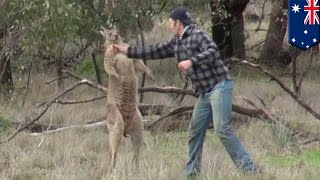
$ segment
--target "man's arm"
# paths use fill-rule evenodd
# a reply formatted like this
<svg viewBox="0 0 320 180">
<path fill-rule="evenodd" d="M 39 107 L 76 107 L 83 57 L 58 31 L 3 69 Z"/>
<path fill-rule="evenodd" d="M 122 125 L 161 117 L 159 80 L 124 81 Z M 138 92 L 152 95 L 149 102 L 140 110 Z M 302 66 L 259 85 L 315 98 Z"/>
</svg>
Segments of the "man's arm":
<svg viewBox="0 0 320 180">
<path fill-rule="evenodd" d="M 197 34 L 197 40 L 201 53 L 200 53 L 194 57 L 191 57 L 192 64 L 195 65 L 200 65 L 203 63 L 209 63 L 214 61 L 215 60 L 220 58 L 220 55 L 219 50 L 215 43 L 203 32 L 202 31 Z"/>
<path fill-rule="evenodd" d="M 127 50 L 127 55 L 129 58 L 142 59 L 149 59 L 147 60 L 156 59 L 160 59 L 172 57 L 174 56 L 173 41 L 173 39 L 163 43 L 159 43 L 154 45 L 147 46 L 143 48 L 144 47 L 137 47 L 129 46 Z"/>
</svg>

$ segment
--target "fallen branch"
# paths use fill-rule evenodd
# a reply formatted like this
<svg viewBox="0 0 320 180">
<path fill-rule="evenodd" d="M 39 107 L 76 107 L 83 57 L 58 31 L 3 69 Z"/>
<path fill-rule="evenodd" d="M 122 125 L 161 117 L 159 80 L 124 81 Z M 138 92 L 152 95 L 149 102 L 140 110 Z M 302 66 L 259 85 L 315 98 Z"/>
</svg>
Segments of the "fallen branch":
<svg viewBox="0 0 320 180">
<path fill-rule="evenodd" d="M 260 65 L 248 62 L 248 61 L 237 59 L 239 58 L 231 58 L 228 60 L 234 63 L 242 64 L 246 65 L 259 69 L 265 74 L 269 76 L 273 80 L 286 92 L 295 100 L 304 108 L 316 118 L 319 120 L 320 120 L 320 114 L 318 113 L 306 103 L 302 100 L 292 91 L 286 86 L 281 82 L 281 80 L 274 75 L 269 72 L 260 66 Z"/>
<path fill-rule="evenodd" d="M 81 125 L 74 125 L 66 127 L 59 128 L 52 130 L 45 131 L 40 133 L 32 133 L 29 135 L 33 136 L 37 136 L 47 134 L 57 133 L 58 132 L 70 129 L 79 128 L 91 128 L 100 126 L 105 125 L 106 125 L 106 120 L 102 121 L 89 124 Z"/>
<path fill-rule="evenodd" d="M 8 142 L 14 138 L 17 134 L 27 128 L 32 124 L 40 119 L 46 112 L 52 104 L 56 102 L 56 101 L 62 97 L 67 93 L 71 91 L 77 87 L 81 85 L 93 85 L 87 80 L 83 80 L 75 84 L 69 88 L 65 90 L 44 105 L 42 110 L 38 111 L 41 112 L 34 118 L 29 122 L 28 122 L 24 125 L 21 127 L 20 127 L 11 135 L 5 140 L 0 142 L 0 144 L 2 144 L 6 142 Z"/>
<path fill-rule="evenodd" d="M 140 93 L 150 92 L 165 93 L 170 93 L 185 94 L 190 95 L 194 97 L 198 97 L 197 96 L 192 90 L 187 90 L 179 88 L 173 87 L 165 87 L 161 88 L 157 87 L 146 87 L 144 88 L 139 88 L 138 91 Z"/>
<path fill-rule="evenodd" d="M 58 100 L 55 102 L 54 103 L 65 105 L 69 105 L 76 104 L 86 103 L 102 99 L 106 98 L 108 96 L 103 95 L 105 96 L 100 96 L 91 98 L 86 100 L 78 101 L 66 101 Z M 42 102 L 37 106 L 45 104 L 47 102 Z"/>
<path fill-rule="evenodd" d="M 185 107 L 179 107 L 162 116 L 159 119 L 152 123 L 148 126 L 147 125 L 147 130 L 150 130 L 151 129 L 157 124 L 164 119 L 184 112 L 187 111 L 189 111 L 194 109 L 194 106 L 187 106 Z"/>
<path fill-rule="evenodd" d="M 311 139 L 306 141 L 302 143 L 302 145 L 306 145 L 311 143 L 318 142 L 320 141 L 320 138 L 313 138 L 315 139 Z"/>
</svg>

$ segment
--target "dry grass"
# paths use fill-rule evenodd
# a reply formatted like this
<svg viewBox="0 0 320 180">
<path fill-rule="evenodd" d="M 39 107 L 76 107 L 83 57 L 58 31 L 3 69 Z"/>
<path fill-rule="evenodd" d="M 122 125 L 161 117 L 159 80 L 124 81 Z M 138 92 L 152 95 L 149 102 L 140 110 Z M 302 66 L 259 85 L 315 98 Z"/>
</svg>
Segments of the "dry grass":
<svg viewBox="0 0 320 180">
<path fill-rule="evenodd" d="M 187 132 L 180 132 L 152 135 L 146 132 L 145 137 L 145 145 L 142 149 L 140 165 L 140 172 L 136 173 L 132 172 L 130 164 L 131 158 L 131 145 L 128 139 L 123 139 L 118 158 L 119 162 L 113 174 L 110 174 L 107 170 L 109 163 L 107 156 L 107 134 L 104 126 L 93 129 L 74 129 L 55 134 L 34 137 L 22 132 L 9 143 L 0 146 L 0 179 L 26 180 L 43 179 L 72 179 L 76 180 L 99 179 L 130 179 L 144 180 L 185 179 L 182 174 L 182 169 L 187 159 Z M 296 139 L 292 138 L 278 125 L 268 125 L 255 119 L 249 124 L 243 125 L 235 131 L 256 162 L 264 168 L 264 173 L 256 176 L 244 176 L 236 169 L 213 131 L 209 130 L 206 138 L 203 156 L 203 170 L 202 179 L 280 179 L 318 179 L 320 173 L 319 169 L 320 163 L 320 147 L 318 142 L 307 146 L 296 146 Z M 303 127 L 315 133 L 319 133 L 320 123 L 297 104 L 273 82 L 267 82 L 268 79 L 253 70 L 246 67 L 239 67 L 231 71 L 235 80 L 234 96 L 243 95 L 259 104 L 254 94 L 264 98 L 270 111 L 283 120 Z M 31 91 L 28 95 L 26 104 L 22 109 L 21 102 L 23 91 L 17 91 L 9 103 L 0 105 L 0 111 L 6 118 L 19 120 L 32 111 L 38 112 L 34 105 L 38 102 L 49 99 L 58 93 L 55 84 L 45 85 L 45 81 L 54 77 L 49 74 L 34 74 L 32 78 Z M 66 125 L 81 124 L 100 117 L 104 115 L 104 109 L 105 99 L 90 103 L 77 105 L 54 106 L 41 118 L 41 122 Z M 168 60 L 148 62 L 155 75 L 155 81 L 148 81 L 147 85 L 169 85 L 182 86 L 174 64 Z M 318 60 L 310 74 L 306 79 L 301 97 L 319 112 L 320 106 L 320 98 L 318 94 L 320 87 L 317 70 L 320 65 Z M 87 87 L 81 87 L 67 96 L 64 100 L 74 100 L 85 99 L 99 95 L 97 91 Z M 146 94 L 145 102 L 157 104 L 175 104 L 173 96 L 158 94 Z M 154 31 L 147 35 L 149 43 L 166 39 L 168 36 L 162 24 L 158 24 Z M 16 75 L 14 78 L 18 89 L 26 85 L 26 75 Z M 248 48 L 264 37 L 257 33 L 246 41 Z M 182 103 L 186 105 L 193 104 L 196 99 L 187 97 Z M 249 107 L 244 101 L 238 98 L 234 98 L 235 103 Z M 66 86 L 72 85 L 72 81 L 67 79 Z M 285 78 L 286 83 L 290 85 L 290 78 Z M 250 52 L 249 55 L 255 55 L 256 52 Z"/>
<path fill-rule="evenodd" d="M 166 134 L 151 135 L 146 131 L 145 145 L 142 151 L 140 173 L 132 173 L 130 164 L 131 156 L 131 145 L 128 139 L 123 139 L 116 169 L 112 175 L 107 172 L 108 165 L 107 152 L 107 134 L 104 126 L 93 129 L 75 129 L 55 134 L 35 137 L 22 133 L 9 143 L 0 147 L 1 156 L 0 161 L 1 174 L 0 179 L 151 179 L 184 179 L 181 171 L 187 159 L 187 132 L 177 132 Z M 257 121 L 240 127 L 236 132 L 254 159 L 265 168 L 265 173 L 257 176 L 244 176 L 237 171 L 218 139 L 211 130 L 209 130 L 203 154 L 203 179 L 316 179 L 320 175 L 318 169 L 320 165 L 320 153 L 319 144 L 315 144 L 308 147 L 297 147 L 294 140 L 289 138 L 279 128 Z M 266 99 L 271 112 L 277 114 L 287 121 L 300 123 L 309 130 L 317 132 L 320 123 L 307 113 L 275 84 L 266 82 L 267 78 L 261 77 L 253 78 L 244 73 L 238 72 L 234 74 L 235 82 L 235 95 L 243 95 L 257 102 L 254 93 Z M 104 113 L 104 99 L 93 103 L 79 105 L 59 106 L 51 108 L 40 121 L 48 122 L 52 119 L 53 124 L 80 124 L 101 117 Z M 49 75 L 45 76 L 34 75 L 31 87 L 32 91 L 28 96 L 26 106 L 21 108 L 21 95 L 17 95 L 7 106 L 0 106 L 1 110 L 6 117 L 12 119 L 19 119 L 32 111 L 37 111 L 32 105 L 37 102 L 48 99 L 58 93 L 54 85 L 44 85 L 45 80 L 50 79 Z M 315 107 L 319 107 L 320 97 L 316 95 L 320 85 L 311 80 L 307 79 L 303 90 L 303 98 Z M 97 91 L 83 86 L 69 95 L 64 99 L 85 99 L 97 95 Z M 170 96 L 160 94 L 156 96 L 148 94 L 146 101 L 150 103 L 172 103 Z M 245 102 L 240 99 L 235 98 L 233 102 L 246 106 Z M 194 98 L 188 98 L 182 103 L 187 104 L 194 102 Z M 25 78 L 22 77 L 22 81 L 16 85 L 21 86 L 25 84 Z M 273 96 L 277 96 L 274 101 L 268 102 Z M 65 83 L 70 85 L 72 81 Z"/>
</svg>

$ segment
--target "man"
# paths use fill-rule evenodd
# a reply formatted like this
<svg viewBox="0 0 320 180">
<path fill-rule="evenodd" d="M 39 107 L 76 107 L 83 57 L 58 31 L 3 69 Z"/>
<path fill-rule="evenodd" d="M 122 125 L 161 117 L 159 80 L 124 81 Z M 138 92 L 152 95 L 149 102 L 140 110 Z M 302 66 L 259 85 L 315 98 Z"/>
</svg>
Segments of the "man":
<svg viewBox="0 0 320 180">
<path fill-rule="evenodd" d="M 175 57 L 178 62 L 178 69 L 183 72 L 191 79 L 193 87 L 200 95 L 194 108 L 188 131 L 189 131 L 189 160 L 184 168 L 184 172 L 187 176 L 191 176 L 199 174 L 201 169 L 201 162 L 204 139 L 209 122 L 213 119 L 214 128 L 221 141 L 229 155 L 237 167 L 247 173 L 256 173 L 256 167 L 249 155 L 243 147 L 238 139 L 230 128 L 229 125 L 232 108 L 232 98 L 233 82 L 230 77 L 229 72 L 221 60 L 218 48 L 214 42 L 202 31 L 196 28 L 187 8 L 182 5 L 173 10 L 169 17 L 171 31 L 174 33 L 174 37 L 166 42 L 153 45 L 143 48 L 121 45 L 114 45 L 114 51 L 125 54 L 130 58 L 160 59 L 164 58 Z"/>
</svg>

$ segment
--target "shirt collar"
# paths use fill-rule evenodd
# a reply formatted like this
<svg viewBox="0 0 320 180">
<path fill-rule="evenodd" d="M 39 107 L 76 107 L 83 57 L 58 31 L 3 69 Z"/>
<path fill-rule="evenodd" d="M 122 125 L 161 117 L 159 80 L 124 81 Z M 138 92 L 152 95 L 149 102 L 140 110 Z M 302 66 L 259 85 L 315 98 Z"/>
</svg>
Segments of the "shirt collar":
<svg viewBox="0 0 320 180">
<path fill-rule="evenodd" d="M 195 25 L 193 24 L 192 24 L 185 26 L 185 27 L 183 31 L 181 36 L 177 38 L 181 39 L 185 36 L 189 36 L 192 32 L 195 27 Z"/>
</svg>

